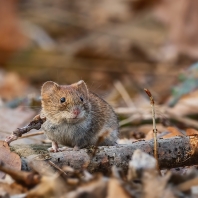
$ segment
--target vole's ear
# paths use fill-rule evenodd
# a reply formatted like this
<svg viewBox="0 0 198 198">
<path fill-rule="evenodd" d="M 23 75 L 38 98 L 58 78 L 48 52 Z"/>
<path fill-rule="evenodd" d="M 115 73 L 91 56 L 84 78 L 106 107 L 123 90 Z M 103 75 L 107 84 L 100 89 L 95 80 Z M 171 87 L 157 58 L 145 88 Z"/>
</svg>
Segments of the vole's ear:
<svg viewBox="0 0 198 198">
<path fill-rule="evenodd" d="M 88 89 L 86 83 L 82 80 L 80 80 L 80 81 L 76 83 L 77 89 L 81 92 L 83 92 L 85 96 L 88 96 Z"/>
<path fill-rule="evenodd" d="M 49 93 L 57 89 L 58 89 L 59 85 L 56 83 L 52 81 L 48 81 L 44 83 L 41 89 L 41 94 Z"/>
</svg>

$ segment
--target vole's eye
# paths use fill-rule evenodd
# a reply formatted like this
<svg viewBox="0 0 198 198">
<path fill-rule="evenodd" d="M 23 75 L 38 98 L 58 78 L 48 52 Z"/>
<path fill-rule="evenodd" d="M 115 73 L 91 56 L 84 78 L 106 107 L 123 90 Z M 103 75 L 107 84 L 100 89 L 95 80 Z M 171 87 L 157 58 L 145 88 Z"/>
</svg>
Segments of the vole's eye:
<svg viewBox="0 0 198 198">
<path fill-rule="evenodd" d="M 65 97 L 62 97 L 60 100 L 61 103 L 64 103 L 66 101 Z"/>
<path fill-rule="evenodd" d="M 83 98 L 81 97 L 80 98 L 80 99 L 83 103 Z"/>
</svg>

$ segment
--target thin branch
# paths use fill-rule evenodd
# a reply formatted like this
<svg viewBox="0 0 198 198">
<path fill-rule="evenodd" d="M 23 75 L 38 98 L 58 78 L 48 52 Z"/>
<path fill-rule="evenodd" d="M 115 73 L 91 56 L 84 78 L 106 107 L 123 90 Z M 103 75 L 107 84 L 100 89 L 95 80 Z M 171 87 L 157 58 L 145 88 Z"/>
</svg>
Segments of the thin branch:
<svg viewBox="0 0 198 198">
<path fill-rule="evenodd" d="M 18 138 L 20 139 L 26 138 L 30 137 L 44 134 L 44 131 L 38 131 L 40 132 L 36 132 L 31 134 L 25 135 L 21 137 Z"/>
<path fill-rule="evenodd" d="M 37 115 L 27 126 L 20 128 L 18 128 L 14 131 L 13 131 L 12 135 L 11 135 L 5 139 L 5 143 L 6 141 L 9 145 L 12 141 L 14 141 L 18 139 L 18 137 L 20 137 L 25 133 L 29 132 L 30 130 L 35 129 L 39 130 L 40 129 L 42 124 L 46 121 L 46 118 L 41 118 L 40 115 Z"/>
<path fill-rule="evenodd" d="M 182 183 L 175 187 L 178 189 L 178 190 L 183 192 L 186 191 L 190 190 L 192 186 L 197 186 L 198 184 L 198 177 L 197 177 L 195 178 L 194 178 L 190 180 L 186 181 Z"/>
<path fill-rule="evenodd" d="M 50 160 L 49 159 L 48 163 L 55 168 L 61 173 L 59 174 L 62 174 L 66 176 L 68 175 L 59 167 Z"/>
<path fill-rule="evenodd" d="M 114 84 L 115 87 L 120 94 L 127 105 L 129 107 L 134 107 L 135 109 L 135 106 L 130 96 L 123 85 L 120 81 L 116 81 Z"/>
<path fill-rule="evenodd" d="M 50 154 L 51 159 L 54 163 L 60 167 L 64 166 L 64 165 L 68 166 L 68 164 L 75 169 L 79 170 L 86 169 L 91 172 L 105 172 L 105 174 L 111 173 L 111 167 L 114 165 L 124 171 L 128 170 L 128 164 L 135 150 L 140 149 L 148 154 L 153 155 L 154 140 L 145 141 L 141 140 L 142 141 L 137 141 L 130 144 L 119 144 L 115 146 L 102 147 L 98 146 L 94 159 L 92 154 L 94 150 L 91 148 L 81 149 L 77 151 L 72 149 L 68 149 L 62 152 L 54 153 Z M 166 139 L 158 139 L 158 144 L 160 144 L 160 148 L 158 154 L 159 162 L 161 170 L 162 169 L 172 168 L 176 167 L 189 166 L 197 163 L 198 155 L 198 135 L 191 136 L 177 137 Z M 22 145 L 18 146 L 16 145 L 12 146 L 12 150 L 17 153 L 20 153 L 21 156 L 26 156 L 23 162 L 23 166 L 24 170 L 28 170 L 29 166 L 28 164 L 30 160 L 34 161 L 36 156 L 31 154 L 34 149 L 35 153 L 40 152 L 40 145 Z M 42 145 L 42 149 L 47 151 L 48 145 Z"/>
<path fill-rule="evenodd" d="M 158 154 L 158 150 L 157 135 L 157 131 L 155 117 L 155 104 L 154 99 L 151 93 L 148 89 L 144 89 L 144 90 L 147 94 L 149 96 L 152 109 L 153 126 L 154 144 L 154 156 L 157 162 L 157 168 L 160 174 L 161 174 L 160 172 L 159 163 Z"/>
<path fill-rule="evenodd" d="M 168 109 L 166 109 L 165 111 L 165 115 L 166 113 L 170 118 L 175 120 L 179 122 L 181 122 L 187 126 L 188 126 L 198 129 L 198 122 L 189 118 L 181 117 L 175 114 Z"/>
<path fill-rule="evenodd" d="M 182 117 L 177 115 L 170 109 L 166 107 L 162 109 L 162 113 L 161 114 L 168 119 L 174 121 L 172 122 L 177 122 L 181 123 L 187 127 L 190 127 L 198 129 L 198 122 L 190 118 L 186 117 Z M 145 114 L 145 109 L 144 112 L 142 108 L 138 108 L 137 110 L 132 108 L 124 107 L 119 107 L 121 108 L 116 108 L 114 109 L 117 114 L 122 115 L 139 114 L 142 121 L 147 120 L 151 118 L 150 116 Z M 134 120 L 130 118 L 131 123 Z M 123 125 L 122 122 L 121 120 L 121 125 Z M 127 117 L 126 122 L 128 119 Z"/>
<path fill-rule="evenodd" d="M 119 126 L 122 126 L 130 123 L 137 120 L 141 120 L 141 116 L 138 116 L 138 117 L 134 115 L 130 116 L 130 117 L 123 120 L 119 122 Z"/>
<path fill-rule="evenodd" d="M 117 114 L 134 114 L 139 113 L 137 114 L 142 114 L 146 111 L 140 108 L 136 108 L 136 109 L 129 107 L 131 108 L 127 107 L 119 107 L 114 109 Z"/>
</svg>

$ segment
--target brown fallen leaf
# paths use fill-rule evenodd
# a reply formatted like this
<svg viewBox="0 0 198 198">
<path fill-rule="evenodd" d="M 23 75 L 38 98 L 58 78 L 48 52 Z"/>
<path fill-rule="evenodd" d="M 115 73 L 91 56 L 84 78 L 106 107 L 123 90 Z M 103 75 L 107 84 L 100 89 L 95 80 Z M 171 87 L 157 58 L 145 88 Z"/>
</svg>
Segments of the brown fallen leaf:
<svg viewBox="0 0 198 198">
<path fill-rule="evenodd" d="M 14 182 L 10 184 L 6 182 L 2 181 L 4 182 L 0 182 L 0 191 L 2 192 L 6 192 L 6 194 L 10 195 L 6 197 L 5 195 L 5 198 L 9 197 L 8 198 L 12 197 L 12 195 L 17 195 L 21 194 L 25 195 L 25 191 L 26 193 L 28 189 L 26 187 L 19 184 L 15 182 Z M 2 198 L 4 198 L 1 193 L 0 196 Z"/>
<path fill-rule="evenodd" d="M 198 131 L 194 129 L 190 128 L 189 128 L 187 129 L 186 130 L 186 135 L 189 136 L 195 135 L 198 134 Z"/>
<path fill-rule="evenodd" d="M 3 141 L 0 141 L 0 161 L 4 163 L 5 165 L 6 163 L 6 166 L 15 170 L 21 170 L 21 160 L 18 154 L 15 153 L 10 151 L 10 149 L 7 143 Z M 0 173 L 0 178 L 4 178 L 5 177 L 5 173 L 1 172 Z"/>
<path fill-rule="evenodd" d="M 105 177 L 99 176 L 93 179 L 93 180 L 88 182 L 83 185 L 77 187 L 79 188 L 76 189 L 71 191 L 64 196 L 64 197 L 71 198 L 80 198 L 84 196 L 82 195 L 86 195 L 86 197 L 90 197 L 99 198 L 104 197 L 106 196 L 106 192 L 108 179 Z"/>
<path fill-rule="evenodd" d="M 153 139 L 153 130 L 150 130 L 147 134 L 145 138 L 145 140 L 148 140 Z"/>
<path fill-rule="evenodd" d="M 117 179 L 113 178 L 109 180 L 108 185 L 108 193 L 107 198 L 113 198 L 117 197 L 124 198 L 129 198 L 131 197 L 121 185 L 119 181 Z"/>
<path fill-rule="evenodd" d="M 183 136 L 185 135 L 176 128 L 174 127 L 167 127 L 167 130 L 171 133 L 164 136 L 162 137 L 165 138 L 169 138 L 177 136 Z"/>
</svg>

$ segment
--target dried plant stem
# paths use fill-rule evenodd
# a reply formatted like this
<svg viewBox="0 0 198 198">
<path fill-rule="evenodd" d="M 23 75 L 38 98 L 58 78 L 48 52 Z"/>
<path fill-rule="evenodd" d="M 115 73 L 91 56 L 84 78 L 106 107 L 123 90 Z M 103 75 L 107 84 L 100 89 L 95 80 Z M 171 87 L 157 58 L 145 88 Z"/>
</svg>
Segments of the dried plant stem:
<svg viewBox="0 0 198 198">
<path fill-rule="evenodd" d="M 17 138 L 20 139 L 26 138 L 30 137 L 44 134 L 44 131 L 38 131 L 40 132 L 36 132 L 31 134 L 25 135 L 24 136 Z"/>
<path fill-rule="evenodd" d="M 156 121 L 155 118 L 155 104 L 154 99 L 151 93 L 148 89 L 144 89 L 144 90 L 147 94 L 149 96 L 152 110 L 153 127 L 154 143 L 154 156 L 157 162 L 157 168 L 160 174 L 161 174 L 159 166 L 158 154 L 158 150 L 157 135 Z"/>
<path fill-rule="evenodd" d="M 13 131 L 12 135 L 8 136 L 5 140 L 5 143 L 6 141 L 9 145 L 12 141 L 18 140 L 17 139 L 20 137 L 25 133 L 26 133 L 33 129 L 39 130 L 40 129 L 42 124 L 46 121 L 46 118 L 41 118 L 40 115 L 36 115 L 38 116 L 35 116 L 31 122 L 26 126 L 21 128 L 18 128 L 14 131 Z"/>
<path fill-rule="evenodd" d="M 119 122 L 119 123 L 120 128 L 121 126 L 125 125 L 134 121 L 137 121 L 142 120 L 141 116 L 140 115 L 136 116 L 138 115 L 133 115 Z"/>
<path fill-rule="evenodd" d="M 59 174 L 62 174 L 66 176 L 68 175 L 59 167 L 50 160 L 47 162 L 61 173 Z"/>
<path fill-rule="evenodd" d="M 184 192 L 182 191 L 187 191 L 191 189 L 192 186 L 197 186 L 198 184 L 198 177 L 196 177 L 192 179 L 184 182 L 178 185 L 177 188 L 178 190 Z"/>
<path fill-rule="evenodd" d="M 132 108 L 136 109 L 134 104 L 130 96 L 127 91 L 123 85 L 120 81 L 116 81 L 114 84 L 115 87 L 120 94 L 127 105 L 129 107 L 134 107 Z"/>
</svg>

